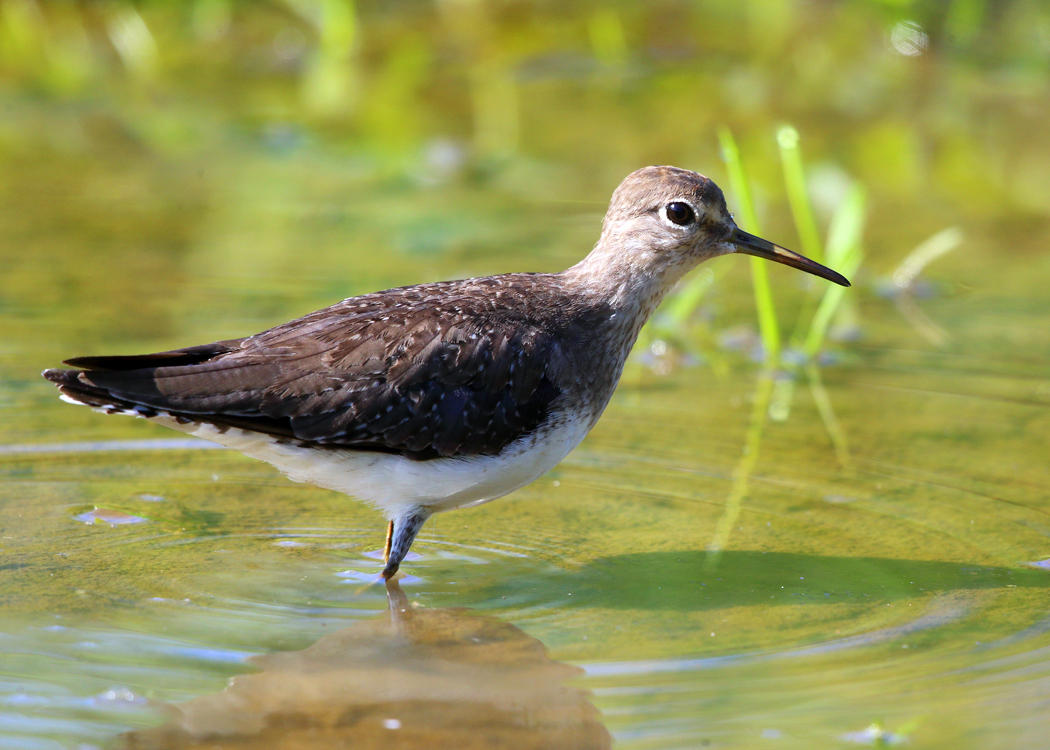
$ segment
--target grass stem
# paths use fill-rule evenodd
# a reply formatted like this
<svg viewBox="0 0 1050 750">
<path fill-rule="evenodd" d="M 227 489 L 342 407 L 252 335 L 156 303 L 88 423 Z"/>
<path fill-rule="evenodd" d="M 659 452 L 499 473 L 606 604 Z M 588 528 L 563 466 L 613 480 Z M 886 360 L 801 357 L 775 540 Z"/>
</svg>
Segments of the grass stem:
<svg viewBox="0 0 1050 750">
<path fill-rule="evenodd" d="M 779 358 L 781 343 L 780 331 L 766 263 L 762 259 L 750 258 L 750 264 L 756 309 L 766 362 L 773 363 Z M 719 132 L 719 139 L 722 155 L 727 167 L 731 187 L 743 229 L 756 234 L 760 233 L 751 193 L 736 141 L 728 128 L 722 127 Z"/>
<path fill-rule="evenodd" d="M 799 143 L 800 139 L 799 133 L 793 126 L 785 125 L 779 129 L 776 136 L 781 158 L 782 168 L 790 206 L 801 244 L 801 252 L 816 261 L 823 263 L 824 254 L 811 202 L 807 193 L 805 176 Z"/>
</svg>

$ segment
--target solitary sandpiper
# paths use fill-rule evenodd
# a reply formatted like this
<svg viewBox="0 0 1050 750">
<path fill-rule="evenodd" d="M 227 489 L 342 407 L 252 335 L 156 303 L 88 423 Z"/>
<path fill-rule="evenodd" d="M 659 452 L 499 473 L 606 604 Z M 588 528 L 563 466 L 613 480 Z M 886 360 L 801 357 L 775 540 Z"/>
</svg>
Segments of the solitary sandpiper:
<svg viewBox="0 0 1050 750">
<path fill-rule="evenodd" d="M 404 287 L 354 297 L 252 336 L 159 353 L 130 356 L 88 356 L 65 361 L 78 370 L 47 370 L 42 374 L 57 385 L 64 399 L 112 413 L 135 415 L 238 450 L 273 464 L 291 478 L 346 493 L 376 505 L 389 519 L 382 577 L 393 577 L 426 519 L 434 513 L 487 502 L 529 483 L 560 462 L 593 427 L 609 401 L 638 332 L 661 299 L 687 271 L 708 258 L 738 252 L 778 261 L 847 287 L 850 283 L 836 271 L 739 229 L 728 213 L 722 191 L 707 177 L 681 168 L 655 165 L 631 173 L 614 192 L 596 246 L 582 261 L 561 273 L 517 273 Z"/>
</svg>

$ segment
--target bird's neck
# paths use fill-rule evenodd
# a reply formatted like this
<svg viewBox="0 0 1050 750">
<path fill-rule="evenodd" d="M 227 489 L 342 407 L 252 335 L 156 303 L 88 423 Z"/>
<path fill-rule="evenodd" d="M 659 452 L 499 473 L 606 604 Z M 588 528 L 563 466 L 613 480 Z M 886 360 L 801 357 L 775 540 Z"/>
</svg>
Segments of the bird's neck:
<svg viewBox="0 0 1050 750">
<path fill-rule="evenodd" d="M 666 295 L 691 265 L 680 262 L 667 262 L 667 257 L 662 257 L 659 249 L 646 244 L 642 237 L 619 236 L 604 232 L 596 247 L 580 262 L 563 272 L 562 277 L 578 296 L 609 309 L 625 322 L 630 320 L 636 330 L 640 328 Z"/>
<path fill-rule="evenodd" d="M 574 312 L 573 348 L 569 356 L 579 359 L 572 381 L 577 384 L 580 402 L 586 404 L 586 416 L 593 425 L 609 401 L 621 374 L 628 355 L 635 343 L 641 328 L 666 294 L 687 269 L 662 263 L 654 248 L 629 246 L 618 240 L 612 241 L 603 233 L 602 239 L 588 256 L 559 275 Z"/>
</svg>

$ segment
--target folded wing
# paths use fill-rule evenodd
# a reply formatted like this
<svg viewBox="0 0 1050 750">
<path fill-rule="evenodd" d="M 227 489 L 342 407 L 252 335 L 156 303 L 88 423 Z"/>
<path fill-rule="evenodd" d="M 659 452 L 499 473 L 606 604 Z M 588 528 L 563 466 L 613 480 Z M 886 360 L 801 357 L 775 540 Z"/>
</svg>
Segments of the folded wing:
<svg viewBox="0 0 1050 750">
<path fill-rule="evenodd" d="M 302 443 L 400 453 L 417 459 L 496 453 L 543 422 L 559 394 L 548 367 L 559 354 L 549 332 L 517 315 L 495 310 L 476 295 L 457 296 L 444 289 L 436 296 L 411 291 L 419 287 L 358 297 L 251 337 L 149 355 L 122 357 L 80 357 L 66 362 L 83 370 L 49 370 L 43 373 L 71 399 L 94 406 L 134 411 L 148 417 L 163 412 L 178 419 L 257 431 Z"/>
</svg>

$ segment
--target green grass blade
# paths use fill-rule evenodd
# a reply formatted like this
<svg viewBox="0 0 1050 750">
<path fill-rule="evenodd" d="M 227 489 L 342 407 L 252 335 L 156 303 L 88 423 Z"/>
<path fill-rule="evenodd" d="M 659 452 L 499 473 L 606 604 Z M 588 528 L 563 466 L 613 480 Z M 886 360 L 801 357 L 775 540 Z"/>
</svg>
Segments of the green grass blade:
<svg viewBox="0 0 1050 750">
<path fill-rule="evenodd" d="M 803 352 L 810 358 L 814 357 L 820 349 L 826 337 L 827 330 L 836 311 L 843 299 L 847 288 L 834 285 L 829 285 L 822 298 L 813 317 L 810 327 L 802 346 Z M 858 248 L 847 257 L 840 265 L 841 272 L 848 277 L 853 276 L 861 264 L 862 254 Z"/>
<path fill-rule="evenodd" d="M 839 204 L 830 222 L 826 251 L 826 263 L 833 267 L 843 262 L 852 250 L 860 245 L 866 216 L 866 195 L 861 185 L 853 184 L 843 200 Z"/>
<path fill-rule="evenodd" d="M 833 408 L 830 398 L 823 384 L 819 368 L 815 362 L 811 361 L 806 364 L 806 371 L 812 396 L 817 409 L 841 467 L 847 471 L 852 471 L 852 467 L 846 434 L 838 420 Z"/>
<path fill-rule="evenodd" d="M 894 286 L 901 291 L 909 291 L 916 279 L 928 264 L 954 250 L 962 243 L 964 233 L 957 227 L 949 227 L 935 234 L 914 248 L 899 265 L 892 275 Z"/>
<path fill-rule="evenodd" d="M 781 345 L 779 325 L 765 261 L 757 258 L 750 258 L 750 264 L 758 322 L 767 362 L 775 362 L 779 356 Z M 722 127 L 719 132 L 719 139 L 722 155 L 727 167 L 730 180 L 730 184 L 741 221 L 742 228 L 756 234 L 760 232 L 749 185 L 742 164 L 739 149 L 729 128 Z"/>
<path fill-rule="evenodd" d="M 808 195 L 799 142 L 799 132 L 792 126 L 786 125 L 777 130 L 777 139 L 789 202 L 801 243 L 801 252 L 816 261 L 823 263 L 824 254 L 811 202 Z"/>
<path fill-rule="evenodd" d="M 748 183 L 743 168 L 740 152 L 732 133 L 727 127 L 721 127 L 718 134 L 722 157 L 726 164 L 736 209 L 736 217 L 743 220 L 736 222 L 748 231 L 759 232 L 759 225 Z"/>
<path fill-rule="evenodd" d="M 818 235 L 811 201 L 805 187 L 805 180 L 797 131 L 788 125 L 778 131 L 777 138 L 781 153 L 783 171 L 793 215 L 805 254 L 829 265 L 848 277 L 854 275 L 862 260 L 861 241 L 864 225 L 866 206 L 865 194 L 861 186 L 853 185 L 836 209 L 829 229 L 826 253 Z M 800 350 L 806 359 L 812 359 L 823 345 L 832 320 L 845 301 L 845 288 L 828 284 L 818 304 L 811 296 L 804 305 L 789 340 L 790 350 Z M 792 377 L 779 382 L 772 399 L 769 416 L 777 422 L 788 419 L 795 390 L 794 385 L 802 362 L 795 362 L 787 368 Z"/>
<path fill-rule="evenodd" d="M 866 207 L 866 198 L 863 188 L 855 185 L 840 205 L 833 219 L 829 234 L 828 257 L 833 258 L 836 268 L 848 278 L 854 276 L 864 258 L 861 243 Z M 829 326 L 845 295 L 846 288 L 829 284 L 812 318 L 801 348 L 808 358 L 814 357 L 824 343 Z"/>
</svg>

